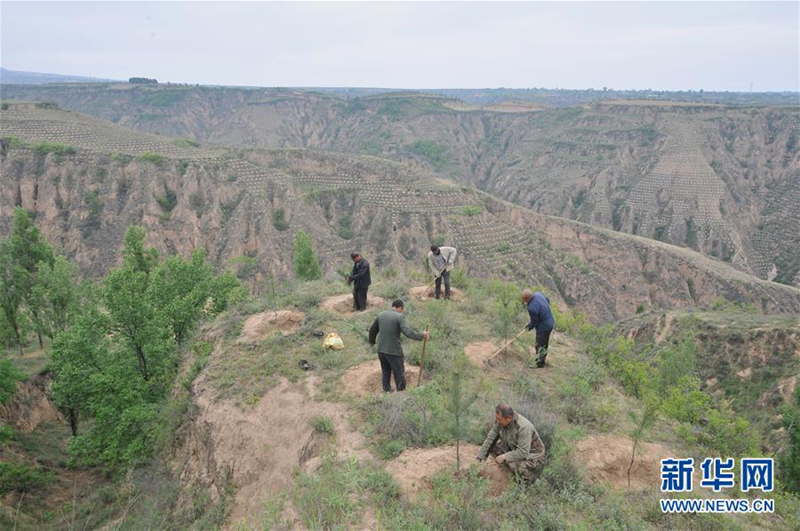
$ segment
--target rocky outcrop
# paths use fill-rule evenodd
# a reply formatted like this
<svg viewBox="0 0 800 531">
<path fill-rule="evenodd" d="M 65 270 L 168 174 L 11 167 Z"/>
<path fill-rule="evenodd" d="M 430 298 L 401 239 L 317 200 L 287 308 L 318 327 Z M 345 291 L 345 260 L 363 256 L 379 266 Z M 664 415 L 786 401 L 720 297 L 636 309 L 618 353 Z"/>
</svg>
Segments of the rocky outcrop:
<svg viewBox="0 0 800 531">
<path fill-rule="evenodd" d="M 42 373 L 16 383 L 16 391 L 11 400 L 5 404 L 0 404 L 0 419 L 2 423 L 10 426 L 16 431 L 27 433 L 34 431 L 42 422 L 64 421 L 62 417 L 50 400 L 48 393 L 52 381 L 49 375 Z"/>
</svg>

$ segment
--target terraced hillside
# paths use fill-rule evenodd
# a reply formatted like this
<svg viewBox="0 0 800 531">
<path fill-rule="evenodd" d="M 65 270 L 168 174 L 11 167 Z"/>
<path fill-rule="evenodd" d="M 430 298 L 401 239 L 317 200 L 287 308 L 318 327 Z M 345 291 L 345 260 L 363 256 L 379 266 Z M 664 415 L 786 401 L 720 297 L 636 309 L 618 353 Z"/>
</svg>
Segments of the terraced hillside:
<svg viewBox="0 0 800 531">
<path fill-rule="evenodd" d="M 345 100 L 329 94 L 273 89 L 247 89 L 188 87 L 141 87 L 122 85 L 3 86 L 4 96 L 56 101 L 65 108 L 87 113 L 142 131 L 185 137 L 204 143 L 234 146 L 315 148 L 391 158 L 475 186 L 491 194 L 544 214 L 557 215 L 694 249 L 759 277 L 800 286 L 800 201 L 800 110 L 796 107 L 737 107 L 711 104 L 605 100 L 579 107 L 544 110 L 531 105 L 475 106 L 442 95 L 409 93 L 381 94 Z"/>
<path fill-rule="evenodd" d="M 219 267 L 240 256 L 255 264 L 254 286 L 270 274 L 282 279 L 290 275 L 294 234 L 302 228 L 312 236 L 324 267 L 329 271 L 346 267 L 348 251 L 359 247 L 380 272 L 395 266 L 420 268 L 431 241 L 459 246 L 464 263 L 475 275 L 490 275 L 543 285 L 565 302 L 583 309 L 595 319 L 605 321 L 633 313 L 638 306 L 671 308 L 709 304 L 719 296 L 736 303 L 753 303 L 763 312 L 800 312 L 800 290 L 760 280 L 688 250 L 535 213 L 465 187 L 456 186 L 426 172 L 381 159 L 304 150 L 250 150 L 237 152 L 193 146 L 189 143 L 136 132 L 100 120 L 46 106 L 22 104 L 0 111 L 0 136 L 3 140 L 0 208 L 5 214 L 16 205 L 35 213 L 37 224 L 48 238 L 91 274 L 100 274 L 113 264 L 126 227 L 135 223 L 148 229 L 150 243 L 163 252 L 187 253 L 202 246 Z M 8 232 L 11 215 L 0 216 L 0 232 Z"/>
</svg>

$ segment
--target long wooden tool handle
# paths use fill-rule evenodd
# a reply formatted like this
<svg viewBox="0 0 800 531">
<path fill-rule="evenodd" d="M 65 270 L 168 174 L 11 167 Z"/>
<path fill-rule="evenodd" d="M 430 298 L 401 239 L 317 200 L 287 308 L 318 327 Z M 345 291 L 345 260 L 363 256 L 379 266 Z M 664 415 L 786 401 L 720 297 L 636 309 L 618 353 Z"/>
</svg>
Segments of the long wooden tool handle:
<svg viewBox="0 0 800 531">
<path fill-rule="evenodd" d="M 423 343 L 420 364 L 420 369 L 418 375 L 417 387 L 421 384 L 421 379 L 424 367 L 425 353 L 426 353 L 427 337 L 423 338 Z M 429 332 L 430 327 L 430 323 L 427 324 L 425 332 Z"/>
<path fill-rule="evenodd" d="M 501 347 L 485 360 L 487 362 L 505 350 L 520 337 L 528 330 L 524 329 L 513 338 L 509 341 L 503 346 Z"/>
<path fill-rule="evenodd" d="M 420 298 L 427 297 L 427 294 L 431 287 L 435 282 L 438 277 L 437 275 L 429 284 L 428 284 L 424 291 L 420 294 Z"/>
</svg>

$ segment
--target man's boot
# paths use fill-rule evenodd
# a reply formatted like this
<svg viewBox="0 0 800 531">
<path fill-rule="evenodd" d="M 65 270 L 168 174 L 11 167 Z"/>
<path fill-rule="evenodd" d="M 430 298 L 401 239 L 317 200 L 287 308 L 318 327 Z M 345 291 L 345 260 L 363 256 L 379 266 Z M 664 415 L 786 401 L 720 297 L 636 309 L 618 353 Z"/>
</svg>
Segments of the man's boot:
<svg viewBox="0 0 800 531">
<path fill-rule="evenodd" d="M 547 355 L 548 347 L 538 347 L 537 350 L 537 368 L 543 368 L 545 365 L 545 360 Z"/>
</svg>

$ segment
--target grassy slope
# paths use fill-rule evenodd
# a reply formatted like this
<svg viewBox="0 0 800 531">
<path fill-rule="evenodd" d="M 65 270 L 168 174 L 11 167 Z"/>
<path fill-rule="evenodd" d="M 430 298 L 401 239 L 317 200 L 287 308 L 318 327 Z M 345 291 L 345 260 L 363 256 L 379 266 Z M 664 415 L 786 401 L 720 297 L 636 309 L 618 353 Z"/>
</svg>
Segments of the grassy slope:
<svg viewBox="0 0 800 531">
<path fill-rule="evenodd" d="M 401 499 L 393 479 L 383 469 L 385 459 L 412 445 L 438 445 L 450 441 L 446 428 L 447 378 L 455 356 L 469 343 L 498 337 L 492 291 L 474 280 L 465 299 L 448 304 L 407 300 L 408 320 L 419 328 L 430 321 L 433 329 L 424 386 L 405 395 L 412 399 L 403 403 L 401 395 L 357 399 L 342 393 L 340 378 L 345 369 L 374 358 L 363 336 L 377 309 L 355 317 L 341 316 L 316 307 L 324 296 L 348 292 L 346 286 L 327 279 L 313 283 L 280 285 L 264 299 L 227 312 L 205 330 L 218 332 L 217 347 L 203 373 L 218 391 L 217 400 L 233 400 L 247 411 L 281 376 L 298 382 L 307 376 L 296 367 L 299 358 L 312 360 L 319 383 L 317 399 L 344 402 L 351 411 L 353 425 L 366 435 L 375 458 L 371 463 L 342 462 L 330 454 L 315 475 L 298 474 L 292 487 L 265 500 L 263 514 L 252 515 L 248 525 L 254 528 L 280 528 L 292 522 L 308 526 L 357 528 L 374 520 L 383 528 L 480 528 L 490 525 L 508 529 L 524 527 L 547 528 L 749 528 L 758 525 L 779 530 L 791 524 L 786 513 L 797 509 L 797 501 L 783 497 L 777 501 L 780 517 L 675 517 L 661 515 L 657 508 L 657 485 L 645 492 L 620 491 L 591 483 L 575 455 L 575 446 L 585 438 L 605 433 L 626 441 L 633 426 L 628 413 L 641 413 L 642 402 L 628 394 L 589 354 L 578 336 L 556 332 L 547 371 L 530 370 L 529 336 L 497 368 L 487 371 L 475 367 L 469 371 L 465 386 L 480 396 L 468 415 L 467 441 L 480 443 L 495 403 L 507 399 L 536 420 L 540 431 L 555 430 L 549 464 L 534 488 L 512 488 L 498 500 L 485 498 L 487 484 L 470 473 L 457 479 L 446 473 L 436 477 L 433 490 L 412 502 Z M 108 521 L 129 529 L 178 526 L 205 529 L 223 523 L 232 499 L 210 500 L 203 491 L 190 492 L 191 508 L 176 505 L 181 486 L 158 462 L 117 483 L 86 482 L 78 500 L 75 521 L 90 528 Z M 243 322 L 251 313 L 276 308 L 300 308 L 308 314 L 307 322 L 299 332 L 286 337 L 275 335 L 253 349 L 236 343 Z M 70 519 L 72 503 L 67 484 L 56 485 L 23 505 L 24 528 L 60 527 L 62 511 Z M 16 436 L 16 446 L 44 464 L 65 459 L 64 444 L 67 434 L 63 426 L 43 425 L 32 434 Z M 379 421 L 385 411 L 410 405 L 427 410 L 430 420 L 415 425 L 421 438 L 411 444 L 403 432 L 388 431 Z M 664 445 L 680 455 L 700 457 L 704 452 L 679 438 L 676 421 L 661 418 L 644 439 Z M 371 292 L 389 299 L 406 294 L 407 286 L 422 284 L 423 278 L 378 278 Z M 344 351 L 324 353 L 313 330 L 338 330 L 347 346 Z M 414 364 L 419 359 L 420 343 L 407 343 L 407 361 Z M 725 315 L 704 313 L 702 319 L 732 321 Z M 516 329 L 525 322 L 521 311 L 512 326 Z M 591 381 L 588 395 L 578 381 Z"/>
</svg>

